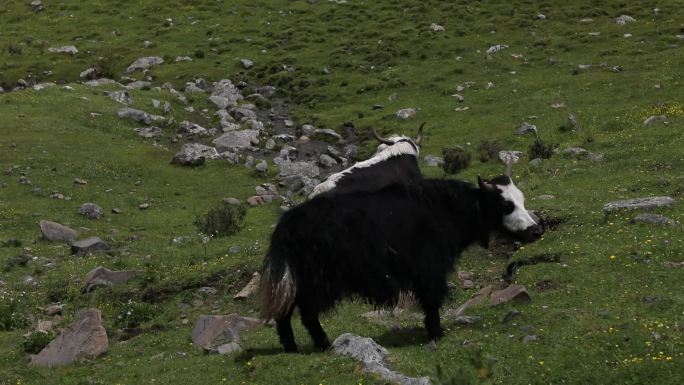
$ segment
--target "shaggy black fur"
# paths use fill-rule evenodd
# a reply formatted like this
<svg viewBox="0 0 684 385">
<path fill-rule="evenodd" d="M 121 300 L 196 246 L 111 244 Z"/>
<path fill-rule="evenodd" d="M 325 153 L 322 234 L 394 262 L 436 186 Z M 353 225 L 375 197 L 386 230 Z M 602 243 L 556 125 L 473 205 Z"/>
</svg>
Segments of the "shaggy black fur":
<svg viewBox="0 0 684 385">
<path fill-rule="evenodd" d="M 339 195 L 322 194 L 290 210 L 283 215 L 272 235 L 270 248 L 264 262 L 261 286 L 264 318 L 276 320 L 280 340 L 287 352 L 297 351 L 290 322 L 295 307 L 299 308 L 302 322 L 309 332 L 316 347 L 323 350 L 329 347 L 329 341 L 319 322 L 319 313 L 329 310 L 341 299 L 357 294 L 377 306 L 391 306 L 396 304 L 400 291 L 413 291 L 425 315 L 425 325 L 429 338 L 436 339 L 443 335 L 439 317 L 439 309 L 447 293 L 447 277 L 461 251 L 477 241 L 486 247 L 491 232 L 503 231 L 504 202 L 497 190 L 483 183 L 478 187 L 469 183 L 453 180 L 425 179 L 412 186 L 396 184 L 375 193 L 361 192 Z"/>
</svg>

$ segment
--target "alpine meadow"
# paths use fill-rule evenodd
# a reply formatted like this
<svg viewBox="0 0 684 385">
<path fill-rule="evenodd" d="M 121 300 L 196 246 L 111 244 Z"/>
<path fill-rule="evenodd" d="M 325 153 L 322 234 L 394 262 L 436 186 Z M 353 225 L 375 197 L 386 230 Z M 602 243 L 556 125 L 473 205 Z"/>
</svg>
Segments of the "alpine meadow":
<svg viewBox="0 0 684 385">
<path fill-rule="evenodd" d="M 435 384 L 628 384 L 679 385 L 684 383 L 684 9 L 684 0 L 613 1 L 317 0 L 2 0 L 0 6 L 0 385 L 231 384 Z M 446 276 L 442 304 L 427 330 L 418 286 L 435 283 L 406 279 L 408 287 L 393 287 L 390 275 L 368 275 L 363 266 L 394 263 L 394 254 L 420 247 L 427 263 L 430 240 L 450 242 L 445 225 L 446 211 L 433 215 L 430 227 L 409 231 L 411 201 L 386 192 L 357 191 L 360 182 L 347 170 L 325 183 L 325 190 L 345 176 L 356 208 L 373 203 L 380 215 L 352 229 L 357 238 L 348 238 L 342 213 L 362 217 L 358 212 L 324 205 L 331 193 L 308 197 L 327 177 L 358 164 L 378 184 L 390 179 L 410 190 L 422 177 L 482 188 L 492 179 L 516 188 L 522 215 L 535 227 L 535 242 L 521 243 L 492 236 L 486 249 L 476 242 L 460 254 L 453 271 L 441 268 L 434 277 Z M 323 302 L 323 291 L 338 294 L 358 275 L 369 288 L 385 284 L 375 302 L 361 295 L 340 301 L 326 297 L 317 328 L 326 330 L 315 345 L 295 310 L 285 350 L 278 336 L 283 327 L 263 319 L 259 281 L 278 222 L 299 214 L 273 241 L 291 261 L 306 253 L 310 272 L 334 253 L 340 270 L 325 272 L 336 279 L 321 283 L 316 273 L 301 277 L 317 282 L 319 290 L 289 294 Z M 394 212 L 405 221 L 383 228 L 385 239 L 372 235 Z M 362 249 L 354 258 L 368 263 L 345 266 L 344 251 Z M 420 270 L 422 261 L 412 260 L 402 268 Z M 482 205 L 471 202 L 467 212 L 476 216 Z M 350 194 L 339 193 L 333 202 L 347 202 Z"/>
</svg>

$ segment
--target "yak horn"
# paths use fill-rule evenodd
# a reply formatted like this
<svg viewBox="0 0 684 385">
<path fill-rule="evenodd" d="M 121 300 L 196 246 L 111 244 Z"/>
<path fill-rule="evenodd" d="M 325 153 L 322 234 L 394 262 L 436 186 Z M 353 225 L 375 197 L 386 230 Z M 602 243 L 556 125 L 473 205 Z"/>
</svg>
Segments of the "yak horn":
<svg viewBox="0 0 684 385">
<path fill-rule="evenodd" d="M 422 139 L 422 134 L 425 123 L 424 121 L 420 126 L 418 130 L 417 134 L 414 140 L 415 144 L 419 146 L 420 146 Z"/>
<path fill-rule="evenodd" d="M 394 143 L 394 142 L 385 138 L 380 137 L 376 131 L 374 127 L 372 131 L 372 132 L 375 139 L 379 141 L 381 143 L 389 145 L 393 145 Z"/>
<path fill-rule="evenodd" d="M 507 177 L 512 178 L 512 174 L 513 162 L 508 162 L 506 165 L 504 173 L 504 175 L 509 176 Z"/>
</svg>

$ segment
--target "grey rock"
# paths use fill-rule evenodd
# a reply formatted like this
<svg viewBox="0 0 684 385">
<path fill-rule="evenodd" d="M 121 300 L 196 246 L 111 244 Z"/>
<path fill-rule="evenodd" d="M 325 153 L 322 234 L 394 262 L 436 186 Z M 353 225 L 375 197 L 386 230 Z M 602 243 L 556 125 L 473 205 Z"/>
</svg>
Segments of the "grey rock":
<svg viewBox="0 0 684 385">
<path fill-rule="evenodd" d="M 645 127 L 650 126 L 652 125 L 659 122 L 664 122 L 668 121 L 668 119 L 667 115 L 653 115 L 655 116 L 650 116 L 643 121 L 642 126 Z"/>
<path fill-rule="evenodd" d="M 111 98 L 112 99 L 120 103 L 127 105 L 129 105 L 133 103 L 133 99 L 127 91 L 105 91 L 105 94 Z"/>
<path fill-rule="evenodd" d="M 187 121 L 182 121 L 179 125 L 178 133 L 181 134 L 201 136 L 205 136 L 209 135 L 209 130 L 195 123 Z"/>
<path fill-rule="evenodd" d="M 117 115 L 121 118 L 125 118 L 133 120 L 139 123 L 142 123 L 148 125 L 155 123 L 163 122 L 167 119 L 162 116 L 152 115 L 147 113 L 141 110 L 125 107 L 117 110 Z"/>
<path fill-rule="evenodd" d="M 152 83 L 148 81 L 136 81 L 126 84 L 126 88 L 133 90 L 145 89 L 149 89 L 152 85 Z"/>
<path fill-rule="evenodd" d="M 74 46 L 72 45 L 68 45 L 70 46 L 52 47 L 48 48 L 49 53 L 65 53 L 73 55 L 75 55 L 78 53 L 78 49 Z"/>
<path fill-rule="evenodd" d="M 508 45 L 502 44 L 496 44 L 498 45 L 494 45 L 487 49 L 486 53 L 489 54 L 493 54 L 499 52 L 508 48 Z"/>
<path fill-rule="evenodd" d="M 400 373 L 392 371 L 388 368 L 387 360 L 389 352 L 370 338 L 365 338 L 348 333 L 344 333 L 334 340 L 332 347 L 332 353 L 339 355 L 348 356 L 361 361 L 365 371 L 378 375 L 386 381 L 403 385 L 427 385 L 431 383 L 428 377 L 414 378 L 408 377 Z"/>
<path fill-rule="evenodd" d="M 402 120 L 406 120 L 415 117 L 418 111 L 414 108 L 405 108 L 407 109 L 402 109 L 397 111 L 395 114 L 398 118 Z"/>
<path fill-rule="evenodd" d="M 312 136 L 314 132 L 316 129 L 313 125 L 307 124 L 305 124 L 301 126 L 302 135 L 311 136 Z"/>
<path fill-rule="evenodd" d="M 315 178 L 320 175 L 320 171 L 318 167 L 314 162 L 300 161 L 293 162 L 289 161 L 280 163 L 280 177 L 299 176 L 305 176 L 311 178 Z"/>
<path fill-rule="evenodd" d="M 97 77 L 97 71 L 96 69 L 91 67 L 83 71 L 79 74 L 79 77 L 82 79 L 91 80 Z"/>
<path fill-rule="evenodd" d="M 187 98 L 180 92 L 172 88 L 170 88 L 169 91 L 171 94 L 173 96 L 182 103 L 185 104 L 189 103 L 188 102 Z"/>
<path fill-rule="evenodd" d="M 619 25 L 624 25 L 628 23 L 636 22 L 636 19 L 628 15 L 620 15 L 619 17 L 615 18 L 615 23 Z"/>
<path fill-rule="evenodd" d="M 341 141 L 343 140 L 342 136 L 333 130 L 331 129 L 315 129 L 312 135 L 319 136 L 322 140 L 326 140 Z"/>
<path fill-rule="evenodd" d="M 266 161 L 264 160 L 260 160 L 255 166 L 255 170 L 260 173 L 265 174 L 268 172 L 268 165 Z"/>
<path fill-rule="evenodd" d="M 186 83 L 185 91 L 187 93 L 204 93 L 207 91 L 199 86 L 194 82 L 190 82 Z M 224 107 L 218 106 L 220 107 L 218 108 L 226 108 Z M 210 97 L 210 101 L 212 101 L 213 103 L 213 101 Z M 214 96 L 218 98 L 220 97 L 218 96 Z"/>
<path fill-rule="evenodd" d="M 665 196 L 657 196 L 655 197 L 650 197 L 638 198 L 626 200 L 609 202 L 603 206 L 603 212 L 608 213 L 620 210 L 625 210 L 648 209 L 659 207 L 667 207 L 671 206 L 676 202 L 673 198 Z"/>
<path fill-rule="evenodd" d="M 191 57 L 187 56 L 177 56 L 174 60 L 174 62 L 178 63 L 179 62 L 192 62 L 193 60 Z"/>
<path fill-rule="evenodd" d="M 72 241 L 76 239 L 78 235 L 77 231 L 65 226 L 58 223 L 44 220 L 41 220 L 39 223 L 44 240 L 45 239 L 49 241 Z"/>
<path fill-rule="evenodd" d="M 76 318 L 74 322 L 61 332 L 59 336 L 51 342 L 39 353 L 31 357 L 30 365 L 41 367 L 57 367 L 67 365 L 82 357 L 95 357 L 105 353 L 108 349 L 108 340 L 106 331 L 102 324 L 101 314 L 99 310 L 90 308 L 81 310 L 76 314 Z"/>
<path fill-rule="evenodd" d="M 425 164 L 429 167 L 441 167 L 444 162 L 443 158 L 437 156 L 431 155 L 425 155 L 424 160 Z"/>
<path fill-rule="evenodd" d="M 220 154 L 227 151 L 233 152 L 237 150 L 247 149 L 252 147 L 254 142 L 258 142 L 259 131 L 255 130 L 241 130 L 237 131 L 232 131 L 225 133 L 213 141 L 214 145 Z"/>
<path fill-rule="evenodd" d="M 37 12 L 36 13 L 44 11 L 44 6 L 41 0 L 33 0 L 35 1 L 31 1 L 30 6 L 33 12 Z"/>
<path fill-rule="evenodd" d="M 141 272 L 133 270 L 121 271 L 113 271 L 101 266 L 99 266 L 87 273 L 84 284 L 81 289 L 81 293 L 89 293 L 97 287 L 104 286 L 111 286 L 125 283 Z"/>
<path fill-rule="evenodd" d="M 187 166 L 198 166 L 204 164 L 207 159 L 218 159 L 219 157 L 218 151 L 213 147 L 208 146 L 198 143 L 186 143 L 181 148 L 178 153 L 175 154 L 172 160 L 172 164 Z"/>
<path fill-rule="evenodd" d="M 126 71 L 127 73 L 131 73 L 140 70 L 145 70 L 155 65 L 159 65 L 164 63 L 163 58 L 154 56 L 148 57 L 143 57 L 136 60 L 130 65 L 128 67 Z"/>
<path fill-rule="evenodd" d="M 105 251 L 109 249 L 108 245 L 98 237 L 90 237 L 83 240 L 76 241 L 71 244 L 71 250 L 72 254 L 83 254 L 100 251 Z"/>
<path fill-rule="evenodd" d="M 536 341 L 539 339 L 538 336 L 534 335 L 526 335 L 522 340 L 523 343 L 528 343 Z"/>
<path fill-rule="evenodd" d="M 573 114 L 569 112 L 568 115 L 568 120 L 569 126 L 571 130 L 577 132 L 581 132 L 581 126 L 574 115 L 575 114 Z"/>
<path fill-rule="evenodd" d="M 264 146 L 264 149 L 271 151 L 272 150 L 275 148 L 276 144 L 275 140 L 273 138 L 269 138 L 266 142 Z"/>
<path fill-rule="evenodd" d="M 330 156 L 326 154 L 321 154 L 319 157 L 319 163 L 322 167 L 329 168 L 336 166 L 338 164 L 336 160 Z"/>
<path fill-rule="evenodd" d="M 649 213 L 641 213 L 636 216 L 630 220 L 630 224 L 639 223 L 637 222 L 657 225 L 668 226 L 676 226 L 676 222 L 671 219 L 661 215 Z"/>
<path fill-rule="evenodd" d="M 162 129 L 156 126 L 148 126 L 150 127 L 145 127 L 135 128 L 134 131 L 140 136 L 147 139 L 161 136 L 163 133 Z"/>
<path fill-rule="evenodd" d="M 84 203 L 79 207 L 78 213 L 83 216 L 90 219 L 100 219 L 104 213 L 101 207 L 96 204 L 92 203 Z"/>
<path fill-rule="evenodd" d="M 239 121 L 244 119 L 245 120 L 256 120 L 257 118 L 256 112 L 254 110 L 242 107 L 234 107 L 230 109 L 230 111 L 231 115 L 237 120 Z"/>
<path fill-rule="evenodd" d="M 247 285 L 236 294 L 233 298 L 239 300 L 243 300 L 248 298 L 252 296 L 257 292 L 261 277 L 259 272 L 254 272 L 250 280 Z"/>
<path fill-rule="evenodd" d="M 582 148 L 572 147 L 563 150 L 562 153 L 569 156 L 573 156 L 577 158 L 587 158 L 594 161 L 599 161 L 603 160 L 603 154 L 598 154 L 590 152 Z"/>
<path fill-rule="evenodd" d="M 105 78 L 99 78 L 101 79 L 96 79 L 85 82 L 85 85 L 97 87 L 98 86 L 109 84 L 115 84 L 116 82 L 117 81 L 111 79 Z"/>
<path fill-rule="evenodd" d="M 240 63 L 242 64 L 243 68 L 248 69 L 253 67 L 254 66 L 254 62 L 252 60 L 246 59 L 240 59 Z"/>
<path fill-rule="evenodd" d="M 224 203 L 229 205 L 238 206 L 242 203 L 241 202 L 239 199 L 231 197 L 226 197 L 228 198 L 224 198 L 223 201 Z"/>
<path fill-rule="evenodd" d="M 230 107 L 237 106 L 237 102 L 243 98 L 236 86 L 228 79 L 224 79 L 217 82 L 213 83 L 213 91 L 211 96 L 218 96 L 224 98 L 226 107 L 219 107 L 224 108 Z"/>
<path fill-rule="evenodd" d="M 268 98 L 274 95 L 277 90 L 277 88 L 272 86 L 261 86 L 256 89 L 256 92 L 267 98 Z"/>
<path fill-rule="evenodd" d="M 538 130 L 536 126 L 527 122 L 524 122 L 517 128 L 515 133 L 518 135 L 522 135 L 526 133 L 530 132 L 538 136 Z"/>
<path fill-rule="evenodd" d="M 228 355 L 241 352 L 243 348 L 236 342 L 230 342 L 228 343 L 213 347 L 205 348 L 206 351 L 213 354 Z"/>
<path fill-rule="evenodd" d="M 228 315 L 202 315 L 196 323 L 191 336 L 192 342 L 194 346 L 204 348 L 211 348 L 233 342 L 239 342 L 241 333 L 251 330 L 263 324 L 263 320 L 249 317 L 243 317 L 236 314 Z"/>
<path fill-rule="evenodd" d="M 512 285 L 504 289 L 493 292 L 490 297 L 490 301 L 493 305 L 497 305 L 503 303 L 513 301 L 524 303 L 529 303 L 533 301 L 526 289 L 523 285 Z"/>
</svg>

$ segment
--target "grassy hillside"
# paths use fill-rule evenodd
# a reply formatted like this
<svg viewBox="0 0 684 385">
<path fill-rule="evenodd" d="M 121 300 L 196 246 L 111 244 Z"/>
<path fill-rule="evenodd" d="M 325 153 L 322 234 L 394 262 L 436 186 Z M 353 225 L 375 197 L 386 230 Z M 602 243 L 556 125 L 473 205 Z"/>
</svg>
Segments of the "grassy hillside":
<svg viewBox="0 0 684 385">
<path fill-rule="evenodd" d="M 392 368 L 411 376 L 430 376 L 435 384 L 561 384 L 681 384 L 684 380 L 684 270 L 672 265 L 683 260 L 684 139 L 684 1 L 652 2 L 587 1 L 502 2 L 468 1 L 179 1 L 44 1 L 45 11 L 34 13 L 27 1 L 6 0 L 0 8 L 0 135 L 0 241 L 18 239 L 0 248 L 0 384 L 321 384 L 384 383 L 350 359 L 313 351 L 307 334 L 296 321 L 295 333 L 304 355 L 283 354 L 273 328 L 258 329 L 243 336 L 244 352 L 236 356 L 209 355 L 189 344 L 193 324 L 202 313 L 256 315 L 257 302 L 231 299 L 259 267 L 280 210 L 276 203 L 248 209 L 245 227 L 240 233 L 203 244 L 192 221 L 226 197 L 248 198 L 257 184 L 274 181 L 275 165 L 265 177 L 241 166 L 215 160 L 197 168 L 171 166 L 170 159 L 183 142 L 174 140 L 175 126 L 164 128 L 164 136 L 156 141 L 141 139 L 132 129 L 140 126 L 115 116 L 120 105 L 102 93 L 120 86 L 90 87 L 79 83 L 79 74 L 91 66 L 117 81 L 125 75 L 142 81 L 142 73 L 124 74 L 127 67 L 140 56 L 161 56 L 166 62 L 149 70 L 153 88 L 131 91 L 135 107 L 152 112 L 151 99 L 170 102 L 176 122 L 188 119 L 209 127 L 219 125 L 204 97 L 188 95 L 194 113 L 167 92 L 153 89 L 168 81 L 179 89 L 196 78 L 276 86 L 296 124 L 338 129 L 350 122 L 362 134 L 373 127 L 384 133 L 413 134 L 421 122 L 427 122 L 422 154 L 441 155 L 442 148 L 459 144 L 474 154 L 472 165 L 457 177 L 472 181 L 501 173 L 501 163 L 477 161 L 477 147 L 486 140 L 526 153 L 515 169 L 517 185 L 526 193 L 528 207 L 559 223 L 538 242 L 516 249 L 468 250 L 456 270 L 474 271 L 476 288 L 452 290 L 446 308 L 456 307 L 486 285 L 504 286 L 501 277 L 508 263 L 550 253 L 561 261 L 520 267 L 513 280 L 529 289 L 534 303 L 470 309 L 467 313 L 482 318 L 474 325 L 445 324 L 449 329 L 434 351 L 424 348 L 428 341 L 419 321 L 403 320 L 399 330 L 367 322 L 360 315 L 373 309 L 359 302 L 347 302 L 321 320 L 331 338 L 346 332 L 371 337 L 390 350 Z M 80 307 L 98 307 L 111 340 L 107 355 L 54 370 L 28 367 L 22 337 L 48 316 L 40 309 L 54 303 L 65 304 L 60 326 L 68 325 Z M 106 240 L 114 250 L 87 256 L 72 256 L 68 246 L 40 240 L 39 220 L 52 220 Z M 675 206 L 654 211 L 679 223 L 674 227 L 631 222 L 634 211 L 603 215 L 603 204 L 615 200 L 664 195 L 677 199 Z M 79 291 L 86 273 L 96 266 L 143 271 L 133 282 L 83 295 Z M 527 152 L 535 137 L 513 135 L 524 120 L 537 126 L 541 140 L 561 151 L 535 166 Z M 143 333 L 128 340 L 119 317 L 132 310 Z M 106 211 L 101 220 L 87 220 L 76 212 L 84 202 L 95 202 Z M 604 155 L 601 161 L 561 153 L 572 146 Z M 20 78 L 30 84 L 57 82 L 54 87 L 13 91 Z M 403 122 L 394 115 L 399 108 L 419 108 L 416 117 Z M 76 45 L 76 55 L 49 53 L 49 47 Z M 582 124 L 581 132 L 567 130 L 569 112 Z M 644 127 L 643 121 L 651 115 L 667 115 L 666 121 Z M 420 164 L 426 175 L 443 176 L 442 170 Z M 614 22 L 623 13 L 637 19 L 623 26 Z M 215 296 L 197 292 L 203 285 L 219 289 Z M 509 48 L 488 55 L 486 51 L 498 43 Z M 513 307 L 521 313 L 511 321 L 503 322 Z M 252 59 L 254 66 L 246 70 L 239 59 Z M 362 142 L 362 153 L 368 153 L 374 143 Z M 192 61 L 175 62 L 176 56 L 190 56 Z M 538 340 L 523 343 L 525 335 L 536 335 Z M 59 191 L 71 200 L 49 197 Z M 434 32 L 431 23 L 445 27 Z M 24 175 L 32 184 L 19 183 Z"/>
</svg>

